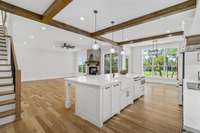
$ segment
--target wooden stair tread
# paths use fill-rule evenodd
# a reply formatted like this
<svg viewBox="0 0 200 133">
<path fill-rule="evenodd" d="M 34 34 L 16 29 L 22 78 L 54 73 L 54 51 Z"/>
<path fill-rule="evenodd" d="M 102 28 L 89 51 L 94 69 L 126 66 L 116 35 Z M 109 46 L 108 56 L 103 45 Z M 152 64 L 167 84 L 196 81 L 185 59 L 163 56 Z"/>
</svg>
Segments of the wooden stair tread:
<svg viewBox="0 0 200 133">
<path fill-rule="evenodd" d="M 0 61 L 7 61 L 9 59 L 0 59 Z"/>
<path fill-rule="evenodd" d="M 0 72 L 13 72 L 10 70 L 0 70 Z"/>
<path fill-rule="evenodd" d="M 7 54 L 0 54 L 0 56 L 7 56 Z"/>
<path fill-rule="evenodd" d="M 15 110 L 14 109 L 12 110 L 7 111 L 3 112 L 0 112 L 0 118 L 6 117 L 7 116 L 14 115 L 15 114 Z"/>
<path fill-rule="evenodd" d="M 7 51 L 7 49 L 0 49 L 0 51 Z"/>
<path fill-rule="evenodd" d="M 16 100 L 14 99 L 9 99 L 11 100 L 0 101 L 0 106 L 11 104 L 16 103 Z"/>
<path fill-rule="evenodd" d="M 11 76 L 6 76 L 4 77 L 0 77 L 0 79 L 9 79 L 14 77 Z"/>
<path fill-rule="evenodd" d="M 0 96 L 12 94 L 14 94 L 14 93 L 13 89 L 12 91 L 4 91 L 0 92 Z"/>
<path fill-rule="evenodd" d="M 11 83 L 2 83 L 1 82 L 0 87 L 9 86 L 13 86 L 13 84 Z"/>
<path fill-rule="evenodd" d="M 11 66 L 11 64 L 0 64 L 0 66 Z"/>
</svg>

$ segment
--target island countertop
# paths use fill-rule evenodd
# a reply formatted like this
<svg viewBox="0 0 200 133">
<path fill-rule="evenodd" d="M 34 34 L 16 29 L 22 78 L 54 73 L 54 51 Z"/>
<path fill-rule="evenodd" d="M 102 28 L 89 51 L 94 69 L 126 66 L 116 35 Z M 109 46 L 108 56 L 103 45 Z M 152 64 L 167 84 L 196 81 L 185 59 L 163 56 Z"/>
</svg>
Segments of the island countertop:
<svg viewBox="0 0 200 133">
<path fill-rule="evenodd" d="M 89 85 L 99 86 L 103 86 L 114 83 L 120 82 L 119 79 L 113 78 L 109 75 L 97 75 L 93 76 L 82 76 L 71 78 L 65 78 L 66 81 L 77 83 Z"/>
<path fill-rule="evenodd" d="M 77 83 L 90 85 L 99 86 L 104 86 L 109 84 L 116 83 L 120 82 L 122 78 L 135 78 L 142 77 L 142 75 L 132 74 L 120 75 L 122 74 L 115 74 L 114 78 L 112 74 L 103 74 L 101 75 L 94 75 L 82 76 L 71 78 L 65 78 L 66 81 Z"/>
</svg>

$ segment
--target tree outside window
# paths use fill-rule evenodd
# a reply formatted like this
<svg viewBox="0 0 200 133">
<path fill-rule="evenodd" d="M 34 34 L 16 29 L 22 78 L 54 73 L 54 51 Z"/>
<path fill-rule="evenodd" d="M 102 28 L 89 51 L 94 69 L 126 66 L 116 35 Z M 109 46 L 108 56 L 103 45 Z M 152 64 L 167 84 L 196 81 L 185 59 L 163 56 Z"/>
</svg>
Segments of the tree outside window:
<svg viewBox="0 0 200 133">
<path fill-rule="evenodd" d="M 157 54 L 152 54 L 152 49 L 145 49 L 143 52 L 144 57 L 143 64 L 144 75 L 148 77 L 154 77 L 152 76 L 158 77 L 175 78 L 176 78 L 177 68 L 176 64 L 177 62 L 176 58 L 177 52 L 177 48 L 165 48 L 161 49 L 157 49 Z"/>
<path fill-rule="evenodd" d="M 85 65 L 86 58 L 84 56 L 80 56 L 79 61 L 79 66 L 78 67 L 79 73 L 86 73 L 86 63 Z"/>
</svg>

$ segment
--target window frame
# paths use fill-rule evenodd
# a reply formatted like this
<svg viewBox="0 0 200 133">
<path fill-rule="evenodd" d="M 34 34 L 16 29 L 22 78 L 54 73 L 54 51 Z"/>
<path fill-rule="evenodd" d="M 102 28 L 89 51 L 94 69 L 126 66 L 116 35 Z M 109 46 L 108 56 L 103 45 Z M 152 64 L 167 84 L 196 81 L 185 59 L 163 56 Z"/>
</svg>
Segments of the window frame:
<svg viewBox="0 0 200 133">
<path fill-rule="evenodd" d="M 150 55 L 149 58 L 152 58 L 151 65 L 148 67 L 151 67 L 151 72 L 150 70 L 151 75 L 150 76 L 146 76 L 146 77 L 151 78 L 159 78 L 172 79 L 176 79 L 177 77 L 176 72 L 177 74 L 177 68 L 176 71 L 175 70 L 173 75 L 175 76 L 171 77 L 170 75 L 168 76 L 166 75 L 168 71 L 167 70 L 169 69 L 167 69 L 169 66 L 166 61 L 167 55 L 168 55 L 167 53 L 168 49 L 176 49 L 175 62 L 176 65 L 177 61 L 177 57 L 179 50 L 177 47 L 161 47 L 157 49 L 163 50 L 163 54 L 162 54 L 164 57 L 164 62 L 162 66 L 163 72 L 162 71 L 163 75 L 162 76 L 156 75 L 155 74 L 154 70 L 156 65 L 154 64 L 155 60 L 155 57 L 154 57 Z M 144 47 L 142 51 L 142 57 L 143 55 L 142 64 L 142 69 L 143 69 L 142 71 L 145 76 L 145 67 L 144 63 L 145 59 L 145 50 L 147 51 L 153 48 L 149 47 Z M 173 67 L 175 66 L 175 68 L 177 67 L 175 64 Z M 172 68 L 171 65 L 170 68 Z"/>
</svg>

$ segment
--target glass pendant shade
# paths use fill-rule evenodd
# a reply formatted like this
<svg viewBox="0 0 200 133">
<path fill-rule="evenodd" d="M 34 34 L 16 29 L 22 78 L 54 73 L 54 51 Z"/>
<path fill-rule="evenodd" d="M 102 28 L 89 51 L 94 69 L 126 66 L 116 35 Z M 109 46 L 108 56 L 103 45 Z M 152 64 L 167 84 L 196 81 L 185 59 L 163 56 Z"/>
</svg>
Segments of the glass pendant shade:
<svg viewBox="0 0 200 133">
<path fill-rule="evenodd" d="M 94 42 L 93 46 L 92 44 L 92 49 L 95 50 L 99 49 L 101 47 L 96 43 L 98 42 Z"/>
<path fill-rule="evenodd" d="M 121 55 L 125 55 L 125 51 L 123 49 L 121 52 Z"/>
<path fill-rule="evenodd" d="M 115 49 L 113 48 L 111 48 L 110 51 L 111 53 L 115 53 Z"/>
</svg>

